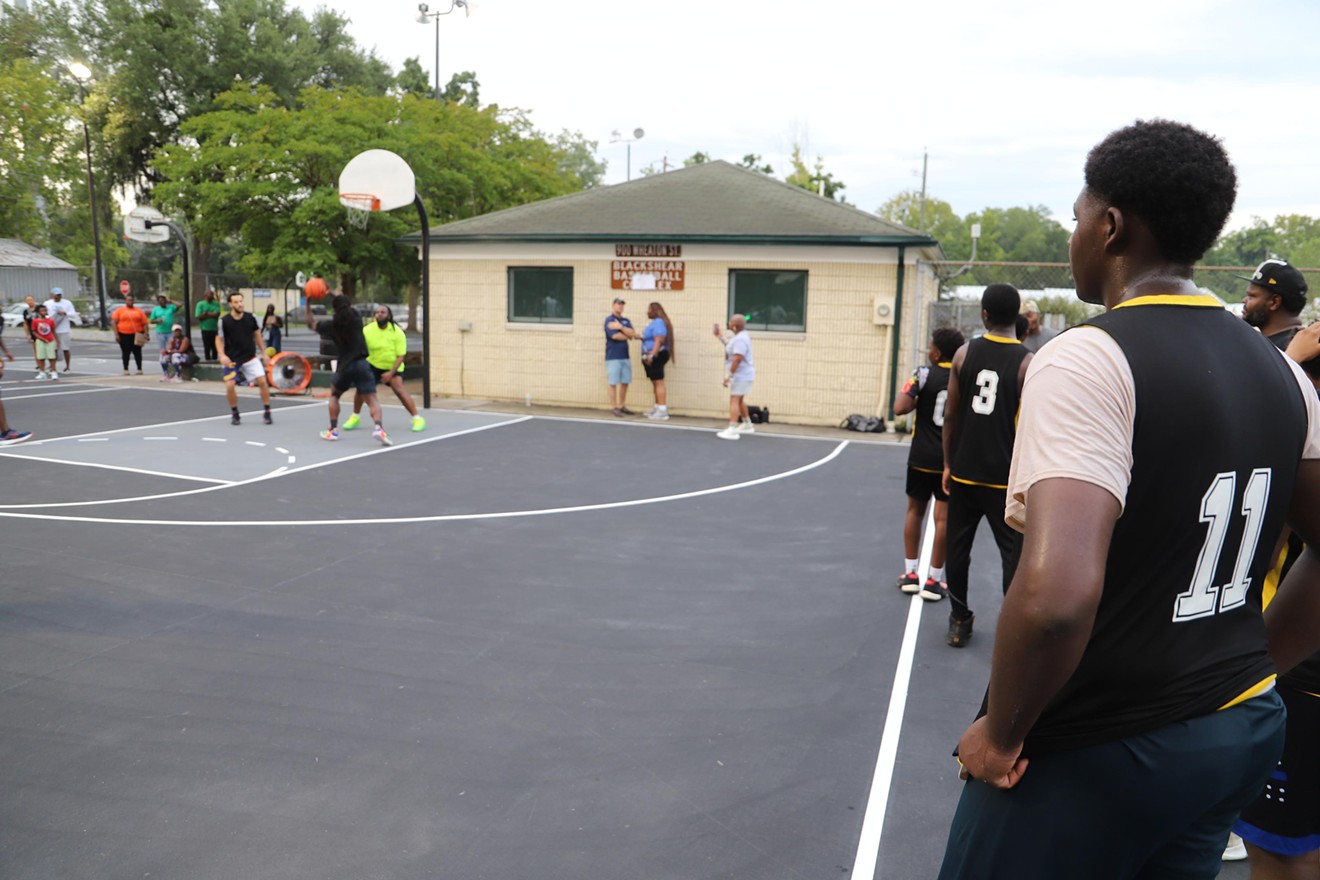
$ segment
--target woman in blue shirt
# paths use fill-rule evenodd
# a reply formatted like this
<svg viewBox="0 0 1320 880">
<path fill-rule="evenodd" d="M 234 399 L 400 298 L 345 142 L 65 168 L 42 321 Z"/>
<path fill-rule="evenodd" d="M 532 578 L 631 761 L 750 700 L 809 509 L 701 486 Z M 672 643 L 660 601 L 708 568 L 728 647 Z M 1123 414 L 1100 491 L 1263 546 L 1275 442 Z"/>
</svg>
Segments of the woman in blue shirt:
<svg viewBox="0 0 1320 880">
<path fill-rule="evenodd" d="M 660 302 L 651 302 L 647 310 L 648 322 L 642 334 L 642 361 L 647 376 L 653 383 L 655 405 L 652 410 L 646 413 L 647 417 L 654 420 L 668 420 L 667 395 L 664 376 L 666 363 L 675 362 L 674 353 L 674 339 L 672 323 Z"/>
</svg>

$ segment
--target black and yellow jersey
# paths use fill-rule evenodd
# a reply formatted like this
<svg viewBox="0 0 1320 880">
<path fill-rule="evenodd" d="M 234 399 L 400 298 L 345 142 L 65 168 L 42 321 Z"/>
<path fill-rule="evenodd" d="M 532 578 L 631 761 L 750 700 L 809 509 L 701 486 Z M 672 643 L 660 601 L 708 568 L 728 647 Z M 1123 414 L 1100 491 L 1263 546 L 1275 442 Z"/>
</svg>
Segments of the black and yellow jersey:
<svg viewBox="0 0 1320 880">
<path fill-rule="evenodd" d="M 942 434 L 945 406 L 951 364 L 947 361 L 930 366 L 924 366 L 918 369 L 903 387 L 903 392 L 916 400 L 914 428 L 908 461 L 909 467 L 934 473 L 942 473 L 944 464 Z"/>
<path fill-rule="evenodd" d="M 1011 460 L 1020 400 L 1019 371 L 1023 360 L 1031 354 L 1017 339 L 987 334 L 970 341 L 958 374 L 959 394 L 959 409 L 950 465 L 951 477 L 958 482 L 1006 489 Z"/>
<path fill-rule="evenodd" d="M 1270 686 L 1275 671 L 1267 651 L 1262 611 L 1262 591 L 1307 436 L 1306 400 L 1289 367 L 1271 343 L 1207 297 L 1138 297 L 1088 322 L 1113 337 L 1128 362 L 1134 382 L 1133 462 L 1124 511 L 1115 526 L 1106 564 L 1103 592 L 1090 638 L 1075 673 L 1045 709 L 1027 738 L 1025 753 L 1073 749 L 1128 736 L 1215 711 Z"/>
</svg>

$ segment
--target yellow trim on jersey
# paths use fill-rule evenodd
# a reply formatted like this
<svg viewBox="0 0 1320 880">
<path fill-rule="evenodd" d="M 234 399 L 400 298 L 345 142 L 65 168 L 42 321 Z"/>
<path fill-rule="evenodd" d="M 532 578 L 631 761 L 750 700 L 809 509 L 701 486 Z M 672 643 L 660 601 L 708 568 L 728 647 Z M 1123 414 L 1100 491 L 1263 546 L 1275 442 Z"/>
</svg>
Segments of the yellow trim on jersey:
<svg viewBox="0 0 1320 880">
<path fill-rule="evenodd" d="M 937 365 L 938 367 L 947 368 L 951 369 L 952 365 L 952 361 L 948 362 L 938 362 Z"/>
<path fill-rule="evenodd" d="M 994 334 L 986 333 L 979 338 L 998 343 L 1009 344 L 1022 344 L 1021 341 L 1015 338 L 1010 338 L 999 336 Z"/>
<path fill-rule="evenodd" d="M 1281 578 L 1282 570 L 1288 555 L 1288 544 L 1285 542 L 1274 564 L 1266 575 L 1262 585 L 1262 611 L 1268 606 L 1276 594 Z"/>
<path fill-rule="evenodd" d="M 930 474 L 942 475 L 943 471 L 941 470 L 935 470 L 922 468 L 914 466 L 908 466 L 913 470 L 923 473 Z"/>
<path fill-rule="evenodd" d="M 1141 305 L 1178 305 L 1202 307 L 1223 308 L 1219 301 L 1210 296 L 1202 295 L 1172 294 L 1168 295 L 1150 295 L 1137 297 L 1120 303 L 1113 309 Z"/>
<path fill-rule="evenodd" d="M 1276 675 L 1272 674 L 1265 679 L 1250 688 L 1227 703 L 1220 707 L 1218 711 L 1230 708 L 1243 702 L 1267 692 L 1274 687 Z"/>
<path fill-rule="evenodd" d="M 998 489 L 1008 489 L 1007 485 L 992 484 L 964 479 L 951 475 L 951 479 L 955 482 L 966 485 L 973 486 L 979 486 Z"/>
</svg>

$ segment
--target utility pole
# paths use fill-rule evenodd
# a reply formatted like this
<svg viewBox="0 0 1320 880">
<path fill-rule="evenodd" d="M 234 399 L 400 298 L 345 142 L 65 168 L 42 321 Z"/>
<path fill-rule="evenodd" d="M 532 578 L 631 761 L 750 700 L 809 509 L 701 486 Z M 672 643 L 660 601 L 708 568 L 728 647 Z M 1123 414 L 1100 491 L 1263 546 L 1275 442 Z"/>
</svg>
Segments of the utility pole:
<svg viewBox="0 0 1320 880">
<path fill-rule="evenodd" d="M 923 157 L 922 180 L 920 196 L 920 230 L 923 234 L 927 232 L 926 210 L 926 197 L 927 175 L 928 153 L 925 147 L 923 149 Z"/>
</svg>

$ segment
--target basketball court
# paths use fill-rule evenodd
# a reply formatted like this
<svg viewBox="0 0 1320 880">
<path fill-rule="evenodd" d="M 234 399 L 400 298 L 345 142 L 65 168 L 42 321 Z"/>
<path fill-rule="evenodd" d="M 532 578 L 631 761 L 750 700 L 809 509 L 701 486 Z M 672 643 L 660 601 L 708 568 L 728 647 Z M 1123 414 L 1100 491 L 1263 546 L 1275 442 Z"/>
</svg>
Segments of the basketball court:
<svg viewBox="0 0 1320 880">
<path fill-rule="evenodd" d="M 979 636 L 962 652 L 942 644 L 947 605 L 914 601 L 896 591 L 906 446 L 762 434 L 724 443 L 705 428 L 430 409 L 427 432 L 411 434 L 401 408 L 385 408 L 397 445 L 384 449 L 363 428 L 324 442 L 325 401 L 277 397 L 272 426 L 263 425 L 254 392 L 242 395 L 243 424 L 233 427 L 218 391 L 97 383 L 4 382 L 8 418 L 38 438 L 0 451 L 0 539 L 7 573 L 0 591 L 0 752 L 8 781 L 0 801 L 0 874 L 7 877 L 105 876 L 269 877 L 733 877 L 849 875 L 912 877 L 934 874 L 959 785 L 950 751 L 982 695 L 995 607 L 993 558 L 974 560 Z"/>
</svg>

